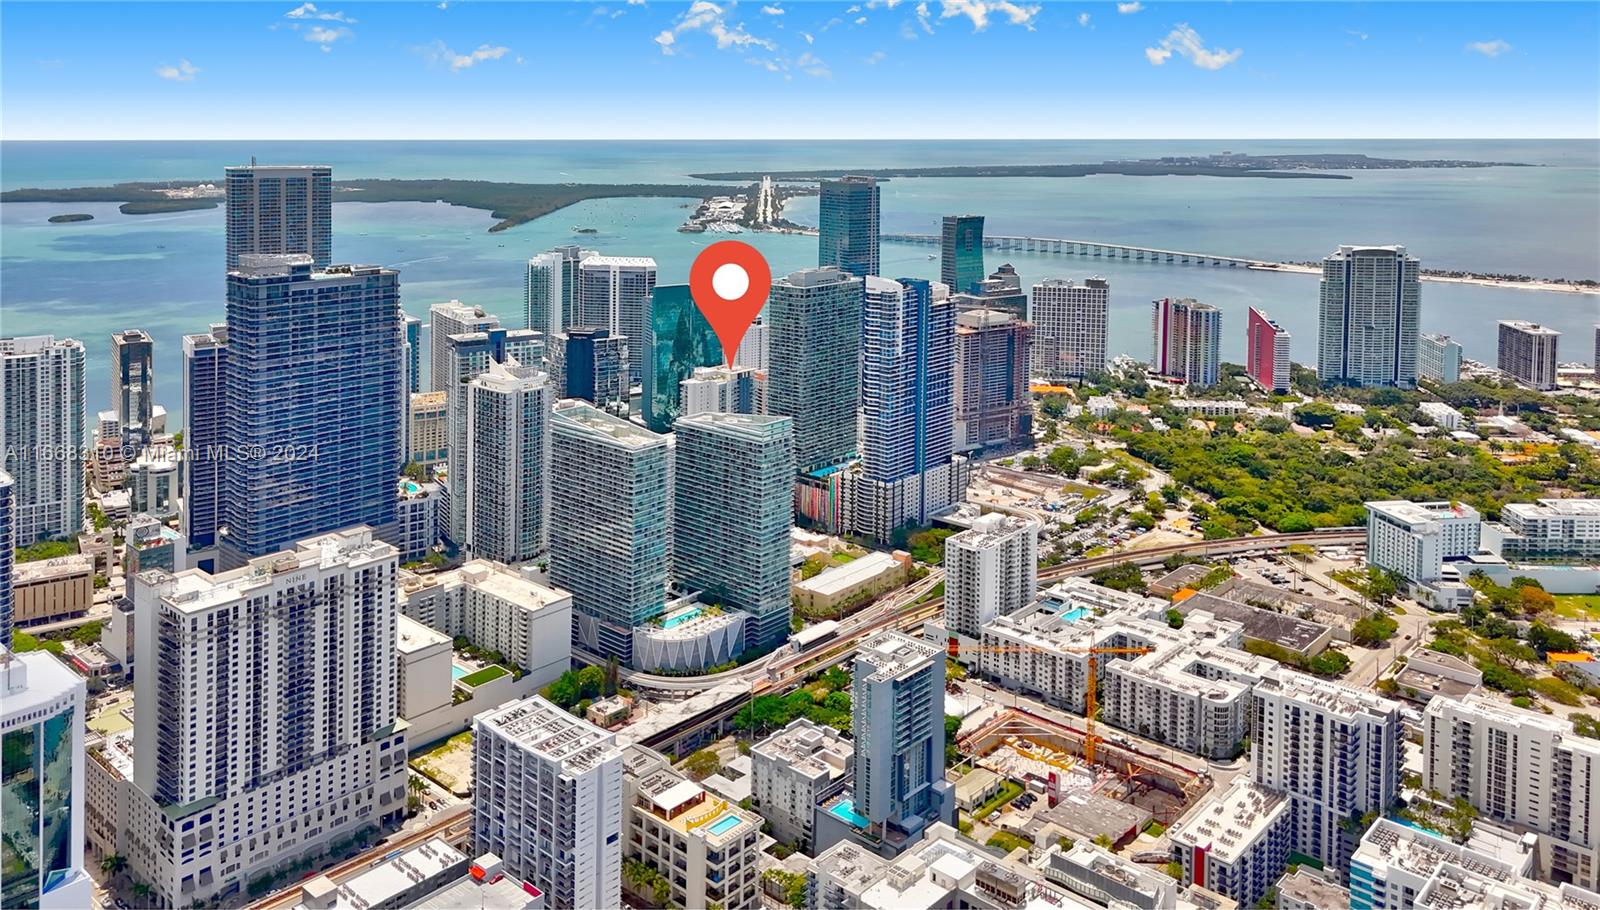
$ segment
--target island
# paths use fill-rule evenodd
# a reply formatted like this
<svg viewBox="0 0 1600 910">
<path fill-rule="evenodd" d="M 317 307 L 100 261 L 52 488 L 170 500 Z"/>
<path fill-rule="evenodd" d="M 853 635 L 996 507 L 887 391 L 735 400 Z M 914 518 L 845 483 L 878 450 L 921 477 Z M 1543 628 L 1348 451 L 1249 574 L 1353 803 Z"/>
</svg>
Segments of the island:
<svg viewBox="0 0 1600 910">
<path fill-rule="evenodd" d="M 94 215 L 83 213 L 65 214 L 55 215 L 48 218 L 48 222 L 54 224 L 81 222 L 93 220 Z"/>
</svg>

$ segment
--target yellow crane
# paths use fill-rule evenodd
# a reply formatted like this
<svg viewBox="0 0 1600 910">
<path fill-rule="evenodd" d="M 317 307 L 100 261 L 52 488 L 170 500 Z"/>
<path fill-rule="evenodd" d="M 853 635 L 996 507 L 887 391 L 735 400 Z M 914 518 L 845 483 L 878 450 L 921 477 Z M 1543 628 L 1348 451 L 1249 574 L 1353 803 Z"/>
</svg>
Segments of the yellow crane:
<svg viewBox="0 0 1600 910">
<path fill-rule="evenodd" d="M 1108 654 L 1123 654 L 1140 655 L 1150 653 L 1155 649 L 1148 647 L 1066 647 L 1047 649 L 1034 646 L 1018 645 L 990 646 L 980 645 L 967 650 L 989 653 L 1026 652 L 1059 652 L 1087 654 L 1087 685 L 1085 710 L 1086 730 L 1083 754 L 1086 763 L 1094 764 L 1096 744 L 1098 737 L 1095 731 L 1097 707 L 1097 655 Z M 958 659 L 961 651 L 959 640 L 953 636 L 948 639 L 948 654 L 953 659 Z"/>
</svg>

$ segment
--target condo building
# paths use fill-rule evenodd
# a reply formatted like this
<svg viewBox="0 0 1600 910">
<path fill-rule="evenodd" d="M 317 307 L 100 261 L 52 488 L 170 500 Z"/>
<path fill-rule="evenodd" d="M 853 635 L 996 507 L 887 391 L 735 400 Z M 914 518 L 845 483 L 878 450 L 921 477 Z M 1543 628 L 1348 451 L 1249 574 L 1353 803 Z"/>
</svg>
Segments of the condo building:
<svg viewBox="0 0 1600 910">
<path fill-rule="evenodd" d="M 1417 378 L 1447 384 L 1459 382 L 1463 349 L 1460 343 L 1448 335 L 1433 333 L 1420 335 L 1418 343 Z"/>
<path fill-rule="evenodd" d="M 1352 910 L 1409 910 L 1416 907 L 1496 907 L 1509 908 L 1546 906 L 1546 896 L 1526 879 L 1533 866 L 1533 853 L 1520 844 L 1511 855 L 1475 849 L 1476 838 L 1462 846 L 1438 834 L 1388 818 L 1378 818 L 1362 837 L 1349 865 L 1349 905 Z"/>
<path fill-rule="evenodd" d="M 430 370 L 429 392 L 447 392 L 460 380 L 450 359 L 450 350 L 446 341 L 450 336 L 483 333 L 500 327 L 498 317 L 489 314 L 480 307 L 467 305 L 457 299 L 444 303 L 437 303 L 429 306 Z"/>
<path fill-rule="evenodd" d="M 472 457 L 470 436 L 473 382 L 495 365 L 536 365 L 541 355 L 542 341 L 537 332 L 525 329 L 505 329 L 497 326 L 484 331 L 461 333 L 435 337 L 442 350 L 448 379 L 446 383 L 446 457 L 450 469 L 446 475 L 449 511 L 446 535 L 453 543 L 464 544 L 468 530 L 468 492 L 465 485 L 467 469 Z M 503 377 L 494 381 L 502 396 L 513 382 Z M 530 375 L 519 379 L 525 386 L 534 382 Z M 493 431 L 480 420 L 479 427 L 486 432 Z M 488 397 L 480 396 L 475 400 L 489 401 Z"/>
<path fill-rule="evenodd" d="M 46 335 L 0 338 L 0 466 L 13 480 L 15 546 L 26 546 L 41 540 L 73 536 L 82 529 L 84 512 L 84 474 L 81 449 L 87 440 L 85 422 L 85 349 L 81 342 Z"/>
<path fill-rule="evenodd" d="M 1056 383 L 1077 380 L 1105 370 L 1107 361 L 1107 318 L 1109 302 L 1109 282 L 1097 275 L 1080 284 L 1061 279 L 1049 279 L 1033 286 L 1028 315 L 1033 327 L 1031 353 L 1033 374 Z"/>
<path fill-rule="evenodd" d="M 1365 386 L 1415 387 L 1417 375 L 1420 314 L 1420 261 L 1402 246 L 1342 246 L 1324 259 L 1320 290 L 1317 373 L 1320 381 Z"/>
<path fill-rule="evenodd" d="M 764 413 L 764 379 L 754 369 L 745 367 L 699 367 L 679 384 L 678 414 L 684 417 L 709 413 L 758 414 Z"/>
<path fill-rule="evenodd" d="M 1557 352 L 1560 333 L 1546 326 L 1522 320 L 1503 320 L 1498 323 L 1498 369 L 1520 384 L 1541 391 L 1555 390 L 1557 384 Z"/>
<path fill-rule="evenodd" d="M 773 282 L 766 317 L 770 334 L 767 413 L 790 417 L 793 421 L 795 465 L 802 474 L 845 463 L 857 453 L 857 414 L 860 401 L 863 281 L 835 267 L 796 271 Z"/>
<path fill-rule="evenodd" d="M 1159 375 L 1180 380 L 1193 387 L 1203 388 L 1215 385 L 1220 377 L 1221 312 L 1218 308 L 1189 299 L 1162 298 L 1153 302 L 1152 330 L 1153 344 L 1152 369 Z"/>
<path fill-rule="evenodd" d="M 111 394 L 112 408 L 124 439 L 134 446 L 149 440 L 156 410 L 154 400 L 153 339 L 142 329 L 131 329 L 111 333 Z"/>
<path fill-rule="evenodd" d="M 834 180 L 822 180 L 820 184 L 819 215 L 819 267 L 834 267 L 858 278 L 879 275 L 879 188 L 875 177 L 850 175 Z"/>
<path fill-rule="evenodd" d="M 945 622 L 948 633 L 975 639 L 982 637 L 983 627 L 1003 615 L 1009 615 L 1032 603 L 1037 595 L 1037 544 L 1039 525 L 1035 521 L 1002 513 L 991 513 L 977 519 L 970 528 L 949 537 L 945 542 Z"/>
<path fill-rule="evenodd" d="M 1508 503 L 1501 509 L 1501 520 L 1505 528 L 1501 542 L 1501 555 L 1509 562 L 1558 560 L 1577 563 L 1589 562 L 1600 557 L 1600 499 L 1588 498 L 1553 499 L 1545 498 L 1533 503 Z"/>
<path fill-rule="evenodd" d="M 928 825 L 951 822 L 955 814 L 953 786 L 944 777 L 944 655 L 941 649 L 897 632 L 882 632 L 865 641 L 856 652 L 852 671 L 853 811 L 866 821 L 865 828 L 896 852 L 921 839 Z"/>
<path fill-rule="evenodd" d="M 584 258 L 578 263 L 578 294 L 576 302 L 577 311 L 570 324 L 606 328 L 611 334 L 624 336 L 631 341 L 645 338 L 645 322 L 651 294 L 656 284 L 656 262 L 652 258 L 596 255 Z M 627 381 L 630 387 L 641 382 L 647 355 L 643 344 L 633 344 L 629 350 Z"/>
<path fill-rule="evenodd" d="M 627 370 L 631 340 L 602 328 L 575 326 L 551 337 L 547 353 L 551 379 L 559 398 L 582 399 L 607 412 L 626 416 L 629 409 L 629 388 Z"/>
<path fill-rule="evenodd" d="M 596 251 L 582 249 L 575 245 L 562 245 L 530 258 L 526 265 L 524 289 L 524 327 L 542 333 L 548 338 L 566 330 L 574 324 L 579 283 L 578 266 L 583 260 L 599 255 Z"/>
<path fill-rule="evenodd" d="M 1257 309 L 1253 307 L 1248 309 L 1246 347 L 1246 372 L 1262 390 L 1274 393 L 1285 393 L 1290 387 L 1291 370 L 1289 357 L 1291 340 L 1290 333 Z"/>
<path fill-rule="evenodd" d="M 1446 561 L 1470 556 L 1478 551 L 1481 534 L 1481 517 L 1471 506 L 1458 502 L 1431 502 L 1383 501 L 1366 503 L 1367 515 L 1366 559 L 1369 565 L 1396 572 L 1410 582 L 1425 585 L 1436 582 L 1444 576 L 1443 568 Z"/>
<path fill-rule="evenodd" d="M 480 715 L 474 719 L 474 773 L 473 832 L 476 849 L 499 856 L 508 872 L 529 882 L 545 893 L 552 908 L 597 908 L 621 906 L 624 823 L 624 754 L 613 735 L 577 717 L 536 695 Z"/>
<path fill-rule="evenodd" d="M 11 645 L 14 615 L 13 577 L 14 573 L 16 540 L 16 523 L 15 481 L 5 471 L 0 471 L 0 648 L 10 649 Z"/>
<path fill-rule="evenodd" d="M 257 166 L 252 160 L 252 165 L 225 167 L 226 268 L 229 272 L 239 267 L 249 254 L 307 255 L 318 269 L 332 264 L 332 168 L 325 166 Z"/>
<path fill-rule="evenodd" d="M 92 906 L 94 885 L 85 870 L 85 727 L 86 681 L 66 665 L 43 650 L 18 655 L 9 650 L 9 640 L 0 650 L 0 738 L 5 758 L 0 774 L 0 789 L 4 794 L 4 812 L 0 814 L 0 835 L 4 844 L 4 878 L 0 880 L 0 905 L 45 910 L 77 910 Z"/>
<path fill-rule="evenodd" d="M 982 848 L 944 822 L 930 825 L 926 837 L 893 862 L 887 861 L 851 841 L 842 841 L 815 857 L 806 866 L 808 906 L 817 910 L 904 910 L 908 908 L 983 908 L 987 910 L 1023 910 L 1029 908 L 1092 906 L 1071 899 L 1060 889 L 1051 887 L 1037 870 L 1021 863 L 1010 862 Z"/>
<path fill-rule="evenodd" d="M 547 374 L 512 360 L 492 363 L 466 386 L 464 399 L 466 444 L 451 473 L 452 504 L 458 496 L 464 499 L 465 529 L 458 541 L 469 555 L 512 564 L 536 559 L 547 552 L 550 490 L 550 451 L 549 422 L 555 398 Z"/>
<path fill-rule="evenodd" d="M 669 903 L 682 907 L 722 906 L 731 910 L 760 910 L 762 906 L 759 865 L 762 818 L 708 791 L 679 772 L 661 754 L 637 744 L 625 747 L 623 770 L 626 858 L 652 868 L 669 883 Z M 640 897 L 654 902 L 654 893 Z"/>
<path fill-rule="evenodd" d="M 208 572 L 215 570 L 220 531 L 225 524 L 223 487 L 223 453 L 225 421 L 228 410 L 225 392 L 227 379 L 227 323 L 211 324 L 210 332 L 185 335 L 182 339 L 183 431 L 187 457 L 182 460 L 182 484 L 184 507 L 181 514 L 181 529 L 191 556 L 190 564 Z"/>
<path fill-rule="evenodd" d="M 571 650 L 572 595 L 567 591 L 540 584 L 502 564 L 476 558 L 451 571 L 423 575 L 400 570 L 399 610 L 404 616 L 453 638 L 463 638 L 481 650 L 499 652 L 535 681 L 535 687 L 544 686 L 569 669 Z"/>
<path fill-rule="evenodd" d="M 772 834 L 779 842 L 795 846 L 808 853 L 814 850 L 814 818 L 820 803 L 846 785 L 852 767 L 853 743 L 830 727 L 819 725 L 805 718 L 797 718 L 785 727 L 753 746 L 750 752 L 753 778 L 752 797 L 760 814 L 772 827 Z"/>
<path fill-rule="evenodd" d="M 1203 887 L 1233 900 L 1240 906 L 1255 906 L 1279 878 L 1288 864 L 1293 841 L 1293 825 L 1287 798 L 1240 775 L 1223 793 L 1212 795 L 1204 805 L 1168 828 L 1167 835 L 1177 860 L 1183 867 L 1182 883 Z"/>
<path fill-rule="evenodd" d="M 962 451 L 1024 447 L 1032 445 L 1032 398 L 1029 379 L 1031 326 L 1006 311 L 967 309 L 956 314 L 954 395 L 956 447 Z"/>
</svg>

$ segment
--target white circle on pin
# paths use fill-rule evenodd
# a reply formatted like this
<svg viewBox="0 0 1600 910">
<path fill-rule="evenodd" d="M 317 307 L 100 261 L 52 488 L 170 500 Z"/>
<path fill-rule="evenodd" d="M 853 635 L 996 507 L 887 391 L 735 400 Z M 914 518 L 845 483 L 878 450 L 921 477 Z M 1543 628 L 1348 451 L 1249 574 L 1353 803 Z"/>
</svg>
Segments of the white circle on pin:
<svg viewBox="0 0 1600 910">
<path fill-rule="evenodd" d="M 742 297 L 749 288 L 749 275 L 743 267 L 734 263 L 725 263 L 716 269 L 712 277 L 712 286 L 717 295 L 725 300 L 735 300 Z"/>
</svg>

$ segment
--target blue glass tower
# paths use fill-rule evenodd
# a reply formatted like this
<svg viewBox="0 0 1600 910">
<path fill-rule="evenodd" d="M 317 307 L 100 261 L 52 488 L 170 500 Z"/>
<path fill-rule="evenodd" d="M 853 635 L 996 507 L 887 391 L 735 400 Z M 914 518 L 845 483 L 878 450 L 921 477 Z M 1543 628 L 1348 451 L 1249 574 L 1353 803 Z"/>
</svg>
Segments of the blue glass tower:
<svg viewBox="0 0 1600 910">
<path fill-rule="evenodd" d="M 687 285 L 656 286 L 652 291 L 644 321 L 645 360 L 642 381 L 642 409 L 646 425 L 655 432 L 670 432 L 680 410 L 680 382 L 691 377 L 695 368 L 722 365 L 724 354 L 715 333 L 696 305 Z"/>
<path fill-rule="evenodd" d="M 227 349 L 221 434 L 225 445 L 222 496 L 225 530 L 220 532 L 220 563 L 225 567 L 291 547 L 297 540 L 363 523 L 382 536 L 393 533 L 397 507 L 393 484 L 400 469 L 402 400 L 405 377 L 398 271 L 372 266 L 336 266 L 317 272 L 306 255 L 245 255 L 227 280 Z"/>
<path fill-rule="evenodd" d="M 948 286 L 951 292 L 971 292 L 984 280 L 984 262 L 983 245 L 984 215 L 953 215 L 943 217 L 941 237 L 941 282 Z"/>
<path fill-rule="evenodd" d="M 414 316 L 406 315 L 404 319 L 406 368 L 408 393 L 415 393 L 423 391 L 420 382 L 422 321 Z"/>
<path fill-rule="evenodd" d="M 184 444 L 186 457 L 182 461 L 184 500 L 182 523 L 193 565 L 209 572 L 214 571 L 218 529 L 222 526 L 223 440 L 222 435 L 226 402 L 224 391 L 227 348 L 227 324 L 219 323 L 211 326 L 210 333 L 187 335 L 182 340 L 183 362 Z"/>
<path fill-rule="evenodd" d="M 15 503 L 14 499 L 15 485 L 13 480 L 6 472 L 0 471 L 0 647 L 11 648 L 13 621 L 13 586 L 12 577 L 14 566 L 15 530 Z"/>
<path fill-rule="evenodd" d="M 819 267 L 835 266 L 857 277 L 879 274 L 879 188 L 875 178 L 867 176 L 846 176 L 837 180 L 823 180 L 820 186 L 819 213 Z"/>
</svg>

